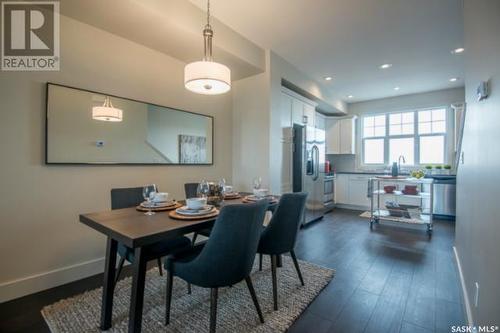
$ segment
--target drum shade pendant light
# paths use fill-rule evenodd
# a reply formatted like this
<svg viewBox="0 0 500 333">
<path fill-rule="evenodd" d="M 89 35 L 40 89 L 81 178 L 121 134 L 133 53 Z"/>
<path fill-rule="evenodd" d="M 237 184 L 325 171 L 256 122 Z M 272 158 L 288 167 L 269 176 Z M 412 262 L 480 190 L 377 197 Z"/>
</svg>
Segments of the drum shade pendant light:
<svg viewBox="0 0 500 333">
<path fill-rule="evenodd" d="M 92 108 L 92 118 L 95 120 L 115 122 L 121 122 L 123 119 L 123 110 L 113 107 L 109 96 L 105 96 L 104 104 L 101 106 L 96 106 Z"/>
<path fill-rule="evenodd" d="M 203 32 L 204 42 L 204 56 L 203 60 L 187 64 L 184 71 L 184 81 L 186 89 L 199 94 L 213 95 L 225 93 L 231 89 L 231 73 L 229 68 L 222 64 L 213 61 L 212 54 L 212 40 L 214 33 L 210 24 L 210 0 L 207 1 L 207 23 L 204 28 Z"/>
</svg>

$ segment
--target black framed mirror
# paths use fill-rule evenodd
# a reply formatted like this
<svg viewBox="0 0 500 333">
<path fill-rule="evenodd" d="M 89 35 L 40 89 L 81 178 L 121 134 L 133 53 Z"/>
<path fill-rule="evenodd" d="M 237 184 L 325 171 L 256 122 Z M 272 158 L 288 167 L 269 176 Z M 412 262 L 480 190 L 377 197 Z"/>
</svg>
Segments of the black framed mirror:
<svg viewBox="0 0 500 333">
<path fill-rule="evenodd" d="M 46 164 L 84 164 L 167 165 L 213 165 L 213 117 L 192 112 L 97 92 L 47 82 L 46 112 Z"/>
</svg>

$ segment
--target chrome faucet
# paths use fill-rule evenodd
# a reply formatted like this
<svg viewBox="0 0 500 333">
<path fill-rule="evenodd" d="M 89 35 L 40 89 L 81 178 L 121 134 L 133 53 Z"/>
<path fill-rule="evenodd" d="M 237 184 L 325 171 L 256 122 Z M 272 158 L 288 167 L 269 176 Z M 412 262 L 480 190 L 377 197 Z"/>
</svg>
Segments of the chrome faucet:
<svg viewBox="0 0 500 333">
<path fill-rule="evenodd" d="M 398 174 L 401 174 L 401 158 L 403 161 L 403 163 L 406 163 L 405 157 L 402 155 L 400 155 L 398 159 Z"/>
</svg>

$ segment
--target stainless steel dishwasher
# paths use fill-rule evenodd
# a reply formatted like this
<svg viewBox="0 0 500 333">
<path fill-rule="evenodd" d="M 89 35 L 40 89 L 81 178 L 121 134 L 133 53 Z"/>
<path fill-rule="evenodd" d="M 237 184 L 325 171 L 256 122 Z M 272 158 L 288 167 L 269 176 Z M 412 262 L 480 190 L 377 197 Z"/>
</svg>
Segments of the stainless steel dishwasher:
<svg viewBox="0 0 500 333">
<path fill-rule="evenodd" d="M 456 176 L 437 175 L 433 175 L 432 178 L 434 178 L 434 197 L 433 212 L 436 218 L 455 219 L 456 213 Z"/>
</svg>

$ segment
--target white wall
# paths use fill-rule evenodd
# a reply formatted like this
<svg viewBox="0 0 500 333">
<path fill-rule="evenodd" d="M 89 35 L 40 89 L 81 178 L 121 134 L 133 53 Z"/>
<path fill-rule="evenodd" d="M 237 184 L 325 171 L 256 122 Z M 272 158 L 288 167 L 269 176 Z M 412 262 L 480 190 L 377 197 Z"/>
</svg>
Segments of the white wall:
<svg viewBox="0 0 500 333">
<path fill-rule="evenodd" d="M 252 187 L 252 180 L 257 177 L 261 177 L 264 186 L 268 186 L 270 178 L 269 169 L 269 138 L 270 134 L 269 129 L 269 123 L 270 119 L 269 110 L 269 81 L 267 72 L 237 81 L 233 83 L 233 171 L 234 187 L 241 191 L 251 191 Z"/>
<path fill-rule="evenodd" d="M 498 212 L 500 193 L 499 183 L 500 157 L 500 40 L 499 36 L 500 26 L 500 1 L 494 0 L 464 1 L 465 21 L 465 64 L 467 113 L 463 141 L 464 163 L 459 168 L 457 178 L 457 201 L 456 248 L 465 283 L 467 297 L 470 302 L 469 313 L 476 325 L 500 325 L 500 299 L 499 295 L 500 267 L 499 251 L 500 223 Z M 484 80 L 491 80 L 491 93 L 488 99 L 478 102 L 475 95 L 477 85 Z M 475 282 L 480 283 L 478 308 L 474 306 Z"/>
<path fill-rule="evenodd" d="M 0 302 L 90 275 L 102 271 L 105 241 L 102 235 L 78 222 L 78 214 L 110 209 L 110 189 L 116 187 L 139 186 L 148 183 L 157 183 L 162 191 L 168 191 L 176 198 L 183 198 L 183 183 L 204 178 L 216 180 L 223 177 L 230 181 L 232 173 L 232 136 L 231 95 L 213 96 L 196 95 L 185 90 L 183 83 L 183 63 L 166 55 L 65 17 L 61 17 L 61 72 L 0 72 L 0 154 L 2 158 L 0 178 L 0 254 Z M 45 85 L 47 81 L 98 91 L 215 116 L 215 141 L 214 166 L 155 166 L 151 167 L 101 166 L 44 166 L 45 96 Z"/>
<path fill-rule="evenodd" d="M 348 104 L 348 113 L 358 115 L 371 113 L 375 113 L 410 110 L 427 108 L 439 106 L 448 106 L 453 103 L 464 102 L 464 88 L 453 88 L 451 89 L 441 90 L 424 93 L 412 94 L 373 100 Z"/>
</svg>

